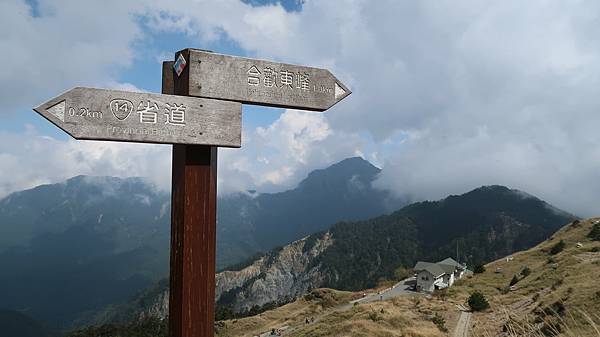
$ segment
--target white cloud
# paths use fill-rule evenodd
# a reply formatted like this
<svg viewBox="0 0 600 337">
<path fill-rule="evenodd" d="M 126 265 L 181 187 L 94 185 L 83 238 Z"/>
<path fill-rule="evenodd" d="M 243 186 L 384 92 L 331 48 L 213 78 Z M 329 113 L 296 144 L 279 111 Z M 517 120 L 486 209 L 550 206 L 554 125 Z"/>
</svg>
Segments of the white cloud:
<svg viewBox="0 0 600 337">
<path fill-rule="evenodd" d="M 148 91 L 137 87 L 137 86 L 131 83 L 126 83 L 120 82 L 110 81 L 101 86 L 103 88 L 117 90 L 135 92 L 148 92 Z"/>
<path fill-rule="evenodd" d="M 261 191 L 271 191 L 293 186 L 301 179 L 314 169 L 326 166 L 340 159 L 351 156 L 367 147 L 369 143 L 357 135 L 332 131 L 324 115 L 315 113 L 292 110 L 286 110 L 277 120 L 267 127 L 259 127 L 253 130 L 245 131 L 243 135 L 243 145 L 241 149 L 220 149 L 220 187 L 223 192 L 227 192 L 248 189 L 257 189 Z"/>
<path fill-rule="evenodd" d="M 31 7 L 22 0 L 0 1 L 0 51 L 0 62 L 5 66 L 0 75 L 0 100 L 3 104 L 3 112 L 10 112 L 17 108 L 30 107 L 73 86 L 91 86 L 95 84 L 115 82 L 115 76 L 119 70 L 130 65 L 137 56 L 132 44 L 143 37 L 142 30 L 132 13 L 139 8 L 137 2 L 113 0 L 98 2 L 72 0 L 52 1 L 39 1 L 39 17 L 33 17 Z"/>
<path fill-rule="evenodd" d="M 387 0 L 376 2 L 349 0 L 345 1 L 307 1 L 301 12 L 287 13 L 274 7 L 260 9 L 236 7 L 228 16 L 218 15 L 211 20 L 197 8 L 186 13 L 170 11 L 190 28 L 209 23 L 245 48 L 261 56 L 294 62 L 328 67 L 353 90 L 353 95 L 327 113 L 325 119 L 332 135 L 342 132 L 368 134 L 376 141 L 370 155 L 386 163 L 380 185 L 421 198 L 437 198 L 452 193 L 460 193 L 479 185 L 499 183 L 526 190 L 569 210 L 586 216 L 598 212 L 600 155 L 597 146 L 600 136 L 596 129 L 600 122 L 600 98 L 597 94 L 600 78 L 600 48 L 596 14 L 600 9 L 600 4 L 589 1 L 568 2 L 556 1 L 420 1 L 410 2 Z M 275 180 L 287 171 L 283 169 L 268 178 Z M 389 144 L 389 140 L 398 137 L 403 141 Z M 258 20 L 243 20 L 250 17 L 262 18 Z"/>
<path fill-rule="evenodd" d="M 171 175 L 170 146 L 91 141 L 59 140 L 40 135 L 34 130 L 30 129 L 26 137 L 20 134 L 0 133 L 0 171 L 5 179 L 0 180 L 0 197 L 14 191 L 33 187 L 42 184 L 58 182 L 77 175 L 103 176 L 108 175 L 122 177 L 141 176 L 156 184 L 160 188 L 165 190 L 170 188 Z"/>
<path fill-rule="evenodd" d="M 442 0 L 406 1 L 384 0 L 375 2 L 363 0 L 306 1 L 300 12 L 286 12 L 280 5 L 252 6 L 237 0 L 207 1 L 151 1 L 119 2 L 41 1 L 41 18 L 31 18 L 23 1 L 12 0 L 0 3 L 0 43 L 3 63 L 12 65 L 0 74 L 1 99 L 9 107 L 50 96 L 46 91 L 87 83 L 115 83 L 114 72 L 132 63 L 136 43 L 145 38 L 141 23 L 155 32 L 183 32 L 198 39 L 198 46 L 214 46 L 226 38 L 255 56 L 326 67 L 352 88 L 353 94 L 325 114 L 317 115 L 288 111 L 270 127 L 245 131 L 242 150 L 221 150 L 221 190 L 226 191 L 247 188 L 275 189 L 277 185 L 290 187 L 308 171 L 359 152 L 385 166 L 379 184 L 419 198 L 435 198 L 485 184 L 504 184 L 533 193 L 569 210 L 585 215 L 598 212 L 600 155 L 599 111 L 600 48 L 596 14 L 600 9 L 600 3 L 589 1 L 494 1 Z M 2 165 L 19 166 L 20 155 L 0 151 Z M 102 19 L 111 15 L 110 25 Z"/>
<path fill-rule="evenodd" d="M 246 131 L 244 135 L 244 147 L 240 149 L 220 149 L 218 167 L 218 190 L 220 194 L 256 189 L 263 191 L 273 191 L 293 186 L 315 168 L 325 166 L 362 150 L 368 144 L 356 135 L 331 132 L 323 114 L 318 114 L 288 110 L 269 126 Z M 91 141 L 59 140 L 41 135 L 31 126 L 27 126 L 27 136 L 11 133 L 0 133 L 0 172 L 8 172 L 0 182 L 0 198 L 14 191 L 29 188 L 42 184 L 59 182 L 76 175 L 109 176 L 125 177 L 138 176 L 144 177 L 163 190 L 171 189 L 171 145 L 162 145 Z"/>
</svg>

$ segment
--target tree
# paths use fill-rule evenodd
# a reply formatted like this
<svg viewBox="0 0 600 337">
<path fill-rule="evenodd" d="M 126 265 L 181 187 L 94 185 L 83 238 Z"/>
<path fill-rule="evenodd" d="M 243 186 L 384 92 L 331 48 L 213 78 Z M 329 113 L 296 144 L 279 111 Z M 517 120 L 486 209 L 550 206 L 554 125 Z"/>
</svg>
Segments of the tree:
<svg viewBox="0 0 600 337">
<path fill-rule="evenodd" d="M 408 269 L 402 266 L 399 267 L 394 270 L 394 275 L 397 280 L 403 280 L 411 276 L 411 271 Z"/>
<path fill-rule="evenodd" d="M 551 248 L 550 253 L 551 255 L 555 255 L 563 251 L 566 245 L 564 241 L 562 240 L 561 240 Z"/>
<path fill-rule="evenodd" d="M 483 264 L 479 264 L 474 267 L 474 273 L 478 274 L 483 273 L 486 271 L 485 266 Z"/>
<path fill-rule="evenodd" d="M 215 309 L 215 320 L 217 321 L 230 319 L 235 318 L 235 314 L 232 309 L 228 306 L 224 306 L 218 305 Z"/>
<path fill-rule="evenodd" d="M 489 303 L 485 297 L 481 292 L 475 291 L 477 292 L 472 293 L 469 298 L 468 300 L 468 304 L 473 311 L 482 311 L 489 308 Z"/>
<path fill-rule="evenodd" d="M 522 271 L 521 270 L 521 275 L 524 277 L 526 277 L 530 275 L 531 273 L 531 269 L 528 267 L 524 267 Z"/>
<path fill-rule="evenodd" d="M 519 277 L 518 279 L 517 275 L 514 275 L 510 282 L 509 286 L 512 286 L 519 282 Z"/>
<path fill-rule="evenodd" d="M 600 223 L 596 223 L 592 228 L 592 229 L 588 235 L 588 237 L 594 241 L 600 241 Z"/>
</svg>

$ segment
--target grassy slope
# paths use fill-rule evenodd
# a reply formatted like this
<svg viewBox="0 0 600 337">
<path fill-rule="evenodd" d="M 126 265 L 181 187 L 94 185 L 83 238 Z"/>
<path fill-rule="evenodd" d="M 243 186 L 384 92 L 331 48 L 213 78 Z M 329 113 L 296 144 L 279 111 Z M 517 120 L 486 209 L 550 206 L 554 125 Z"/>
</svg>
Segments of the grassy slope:
<svg viewBox="0 0 600 337">
<path fill-rule="evenodd" d="M 573 328 L 572 332 L 564 330 L 565 335 L 584 336 L 600 336 L 595 328 L 581 312 L 586 312 L 598 325 L 600 312 L 600 252 L 590 252 L 595 247 L 600 247 L 600 242 L 592 242 L 586 237 L 592 227 L 592 223 L 600 219 L 596 218 L 582 221 L 578 224 L 569 224 L 557 232 L 548 240 L 529 250 L 513 254 L 513 260 L 500 259 L 486 265 L 486 272 L 460 282 L 449 291 L 450 298 L 458 302 L 465 301 L 470 293 L 476 290 L 483 292 L 491 303 L 491 309 L 474 317 L 476 335 L 496 336 L 501 335 L 502 327 L 509 318 L 514 321 L 540 322 L 535 327 L 539 329 L 543 326 L 538 313 L 542 310 L 550 308 L 551 317 L 546 316 L 546 320 L 562 322 Z M 515 274 L 519 274 L 526 266 L 531 270 L 531 274 L 521 279 L 516 285 L 516 289 L 506 292 L 506 288 Z M 567 246 L 563 251 L 555 255 L 549 254 L 551 247 L 563 239 Z M 584 247 L 577 247 L 577 243 L 582 243 Z M 561 303 L 565 310 L 562 314 Z"/>
<path fill-rule="evenodd" d="M 327 289 L 320 289 L 315 291 L 321 294 L 321 298 L 305 299 L 300 299 L 284 306 L 253 317 L 222 322 L 218 332 L 217 336 L 254 336 L 269 331 L 273 328 L 289 327 L 285 330 L 285 336 L 291 336 L 295 337 L 306 336 L 316 337 L 321 336 L 348 336 L 383 337 L 400 336 L 423 337 L 448 336 L 443 333 L 430 321 L 429 317 L 433 315 L 433 311 L 437 311 L 444 315 L 444 308 L 424 304 L 429 300 L 423 299 L 416 303 L 411 297 L 404 297 L 386 301 L 343 307 L 350 299 L 360 297 L 360 293 L 343 292 Z M 311 317 L 315 319 L 314 323 L 306 324 L 305 319 Z M 421 308 L 415 311 L 415 306 Z"/>
<path fill-rule="evenodd" d="M 446 326 L 452 330 L 458 317 L 457 310 L 447 310 L 448 304 L 438 300 L 437 298 L 429 299 L 419 296 L 412 297 L 406 296 L 385 301 L 351 306 L 348 302 L 361 296 L 362 292 L 355 293 L 326 289 L 316 289 L 311 292 L 311 297 L 302 298 L 283 306 L 252 317 L 218 322 L 215 337 L 252 337 L 278 328 L 287 327 L 283 336 L 299 337 L 303 336 L 320 337 L 330 336 L 343 337 L 394 337 L 398 336 L 413 337 L 441 337 L 449 334 L 441 332 L 430 320 L 436 313 L 446 320 Z M 147 320 L 146 321 L 121 325 L 106 325 L 99 327 L 92 327 L 70 333 L 68 337 L 105 337 L 110 336 L 133 337 L 167 337 L 167 321 Z M 315 322 L 308 324 L 304 323 L 306 318 L 314 318 Z"/>
<path fill-rule="evenodd" d="M 458 319 L 457 305 L 464 304 L 471 293 L 477 290 L 483 292 L 490 302 L 492 308 L 485 312 L 474 314 L 472 321 L 474 326 L 472 336 L 517 336 L 522 334 L 506 334 L 501 331 L 509 316 L 514 322 L 525 321 L 531 323 L 540 315 L 535 313 L 552 307 L 544 321 L 558 322 L 563 325 L 563 336 L 600 336 L 596 331 L 600 320 L 600 252 L 590 252 L 595 247 L 600 247 L 600 242 L 593 242 L 586 237 L 597 218 L 582 221 L 577 225 L 568 225 L 557 232 L 548 240 L 531 249 L 513 254 L 510 263 L 504 258 L 487 264 L 485 273 L 461 280 L 445 294 L 431 298 L 420 297 L 416 300 L 409 296 L 371 304 L 362 304 L 344 312 L 328 306 L 323 307 L 319 301 L 307 301 L 303 299 L 255 317 L 225 322 L 219 336 L 251 336 L 274 328 L 288 325 L 292 327 L 288 336 L 448 336 L 436 328 L 430 320 L 436 312 L 444 318 L 451 335 Z M 513 291 L 507 291 L 508 284 L 515 274 L 519 274 L 527 266 L 532 273 L 520 279 Z M 560 254 L 549 255 L 550 248 L 562 239 L 567 246 Z M 360 293 L 347 293 L 332 291 L 340 297 L 332 303 L 341 303 Z M 303 324 L 304 317 L 318 317 L 314 324 Z M 538 317 L 538 324 L 530 325 L 532 329 L 539 331 L 544 323 Z M 555 303 L 561 303 L 566 310 L 561 314 L 553 314 L 552 310 L 562 311 Z M 581 312 L 585 313 L 596 322 L 592 325 Z M 575 245 L 579 242 L 584 245 L 580 248 Z"/>
</svg>

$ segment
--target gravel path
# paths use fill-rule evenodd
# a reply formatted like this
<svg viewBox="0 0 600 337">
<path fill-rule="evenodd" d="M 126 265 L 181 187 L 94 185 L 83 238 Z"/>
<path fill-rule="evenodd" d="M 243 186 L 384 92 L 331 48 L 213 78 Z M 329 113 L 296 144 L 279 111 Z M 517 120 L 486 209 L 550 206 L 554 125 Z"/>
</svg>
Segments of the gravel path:
<svg viewBox="0 0 600 337">
<path fill-rule="evenodd" d="M 468 337 L 471 317 L 471 313 L 470 312 L 462 311 L 460 317 L 453 335 L 453 337 Z"/>
</svg>

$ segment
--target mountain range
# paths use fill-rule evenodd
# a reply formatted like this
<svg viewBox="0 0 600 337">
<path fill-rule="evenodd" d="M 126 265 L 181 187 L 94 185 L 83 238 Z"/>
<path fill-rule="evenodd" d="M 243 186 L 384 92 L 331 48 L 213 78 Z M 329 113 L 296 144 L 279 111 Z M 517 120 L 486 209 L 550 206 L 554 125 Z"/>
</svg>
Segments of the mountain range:
<svg viewBox="0 0 600 337">
<path fill-rule="evenodd" d="M 236 311 L 248 310 L 253 307 L 284 300 L 284 296 L 292 297 L 302 295 L 307 289 L 325 287 L 343 290 L 357 290 L 375 287 L 381 279 L 390 279 L 398 267 L 411 268 L 417 260 L 435 261 L 452 256 L 472 266 L 476 263 L 489 261 L 532 246 L 542 241 L 575 217 L 523 192 L 500 186 L 485 186 L 459 196 L 451 196 L 440 201 L 411 204 L 391 214 L 355 222 L 339 222 L 323 233 L 318 233 L 267 254 L 241 270 L 219 274 L 217 278 L 219 292 L 218 303 L 224 306 L 230 306 Z M 229 286 L 219 288 L 219 281 Z"/>
<path fill-rule="evenodd" d="M 416 203 L 403 207 L 408 201 L 371 186 L 381 170 L 361 158 L 349 158 L 322 170 L 313 171 L 294 189 L 277 193 L 240 193 L 220 197 L 218 207 L 218 261 L 217 290 L 219 307 L 239 311 L 286 302 L 312 288 L 324 286 L 352 290 L 368 288 L 391 276 L 397 267 L 410 267 L 418 259 L 433 259 L 452 256 L 469 263 L 485 262 L 534 245 L 547 237 L 563 224 L 575 218 L 526 193 L 500 186 L 489 186 L 438 201 Z M 139 178 L 88 177 L 79 176 L 58 184 L 45 185 L 12 194 L 0 201 L 0 294 L 0 308 L 21 313 L 57 332 L 85 325 L 133 318 L 137 315 L 158 316 L 165 314 L 168 284 L 164 280 L 168 273 L 170 195 Z"/>
<path fill-rule="evenodd" d="M 0 201 L 0 290 L 0 309 L 17 310 L 58 330 L 104 320 L 102 314 L 107 306 L 127 301 L 140 291 L 156 283 L 168 274 L 169 243 L 170 195 L 139 178 L 126 178 L 77 176 L 62 183 L 41 186 L 11 194 Z M 221 269 L 228 265 L 240 262 L 254 255 L 322 230 L 339 221 L 364 219 L 391 211 L 407 202 L 386 192 L 370 186 L 381 170 L 361 158 L 349 158 L 322 170 L 313 171 L 294 189 L 277 193 L 240 193 L 219 197 L 218 209 L 217 266 Z"/>
<path fill-rule="evenodd" d="M 0 236 L 2 240 L 0 255 L 0 308 L 17 310 L 56 329 L 69 324 L 75 319 L 98 307 L 121 301 L 143 288 L 151 285 L 168 273 L 169 213 L 166 193 L 158 191 L 139 179 L 122 179 L 106 177 L 87 177 L 79 176 L 60 184 L 40 186 L 31 190 L 14 193 L 0 201 Z"/>
<path fill-rule="evenodd" d="M 451 256 L 470 266 L 493 260 L 540 243 L 561 227 L 577 217 L 558 209 L 537 198 L 520 191 L 501 186 L 485 186 L 461 195 L 448 197 L 439 201 L 414 203 L 388 215 L 379 216 L 367 220 L 337 223 L 327 230 L 309 236 L 273 250 L 247 263 L 230 268 L 217 274 L 217 305 L 221 311 L 240 312 L 259 311 L 261 307 L 269 307 L 290 301 L 304 294 L 310 289 L 325 287 L 341 290 L 355 291 L 376 287 L 380 281 L 393 279 L 395 270 L 400 267 L 410 269 L 417 260 L 435 261 Z M 166 317 L 168 305 L 168 283 L 163 281 L 162 290 L 153 288 L 154 300 L 145 294 L 136 302 L 150 304 L 148 307 L 131 305 L 126 309 L 139 317 Z"/>
<path fill-rule="evenodd" d="M 219 267 L 223 267 L 236 263 L 258 252 L 263 252 L 325 229 L 336 222 L 366 219 L 379 215 L 391 212 L 408 203 L 408 199 L 397 197 L 387 191 L 373 188 L 372 183 L 378 176 L 381 170 L 360 157 L 346 159 L 327 168 L 313 171 L 293 189 L 277 193 L 236 193 L 219 199 L 218 226 L 218 243 Z"/>
</svg>

